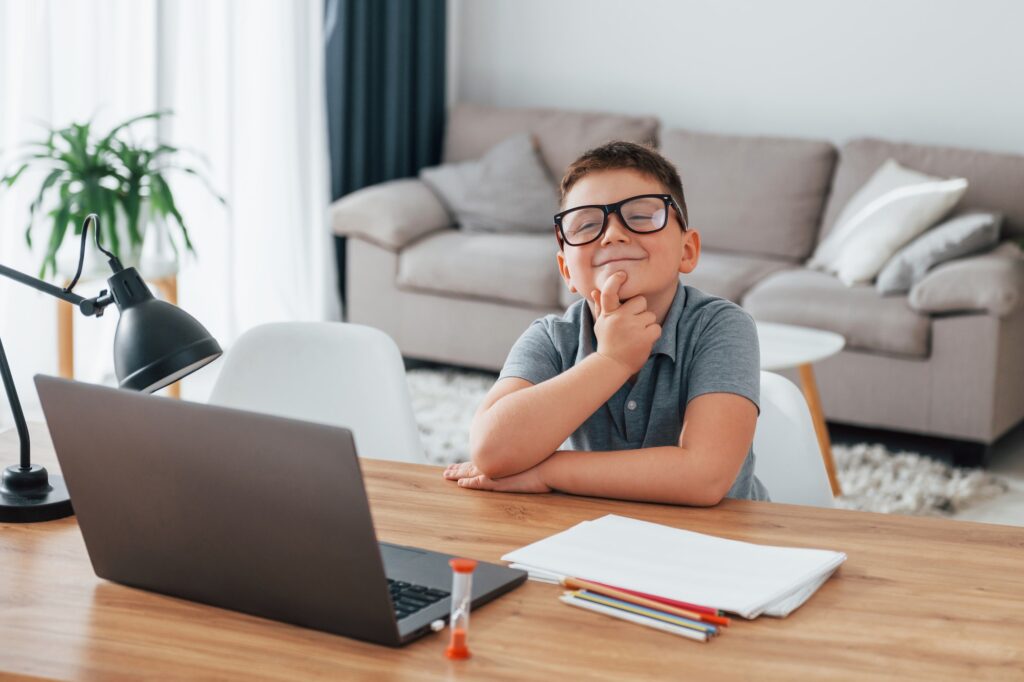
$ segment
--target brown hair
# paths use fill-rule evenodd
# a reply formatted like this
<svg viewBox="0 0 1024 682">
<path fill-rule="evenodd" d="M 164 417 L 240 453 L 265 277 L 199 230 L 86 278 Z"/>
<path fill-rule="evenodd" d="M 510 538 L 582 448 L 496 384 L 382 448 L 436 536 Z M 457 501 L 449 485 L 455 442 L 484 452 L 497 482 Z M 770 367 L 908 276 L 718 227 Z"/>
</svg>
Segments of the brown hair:
<svg viewBox="0 0 1024 682">
<path fill-rule="evenodd" d="M 613 141 L 587 151 L 574 161 L 568 168 L 560 184 L 560 204 L 564 205 L 565 198 L 573 186 L 589 173 L 606 170 L 633 169 L 650 176 L 659 182 L 675 200 L 683 217 L 683 226 L 684 230 L 689 222 L 682 184 L 677 170 L 673 164 L 650 146 L 623 141 Z"/>
</svg>

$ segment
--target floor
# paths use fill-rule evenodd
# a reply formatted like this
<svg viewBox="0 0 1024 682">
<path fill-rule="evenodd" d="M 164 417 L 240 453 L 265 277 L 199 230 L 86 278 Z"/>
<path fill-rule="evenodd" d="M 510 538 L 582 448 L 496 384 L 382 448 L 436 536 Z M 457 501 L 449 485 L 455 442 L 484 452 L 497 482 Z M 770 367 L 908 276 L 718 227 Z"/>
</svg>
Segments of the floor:
<svg viewBox="0 0 1024 682">
<path fill-rule="evenodd" d="M 1010 491 L 1005 495 L 997 499 L 982 503 L 956 515 L 957 519 L 990 523 L 1024 526 L 1024 424 L 1021 424 L 995 444 L 990 455 L 989 470 L 1004 477 L 1010 486 Z"/>
</svg>

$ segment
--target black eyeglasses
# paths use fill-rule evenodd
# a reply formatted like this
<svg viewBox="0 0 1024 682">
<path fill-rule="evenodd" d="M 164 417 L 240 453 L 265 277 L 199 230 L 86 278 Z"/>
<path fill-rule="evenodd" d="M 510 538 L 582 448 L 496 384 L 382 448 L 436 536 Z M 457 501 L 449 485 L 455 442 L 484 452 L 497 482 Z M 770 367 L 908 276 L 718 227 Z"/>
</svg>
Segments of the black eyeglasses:
<svg viewBox="0 0 1024 682">
<path fill-rule="evenodd" d="M 560 241 L 573 246 L 582 246 L 598 239 L 606 232 L 609 214 L 616 213 L 628 230 L 640 234 L 648 234 L 662 230 L 668 224 L 668 212 L 670 207 L 675 209 L 683 229 L 688 228 L 677 203 L 669 194 L 648 194 L 631 197 L 612 204 L 602 205 L 585 205 L 572 208 L 554 215 L 556 234 Z"/>
</svg>

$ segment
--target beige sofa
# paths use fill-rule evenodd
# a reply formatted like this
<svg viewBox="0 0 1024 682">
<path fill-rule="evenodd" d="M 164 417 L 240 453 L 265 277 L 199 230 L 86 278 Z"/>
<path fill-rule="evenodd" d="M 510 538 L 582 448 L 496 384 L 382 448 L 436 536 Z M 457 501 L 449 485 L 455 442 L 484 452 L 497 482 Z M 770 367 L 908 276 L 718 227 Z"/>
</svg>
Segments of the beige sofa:
<svg viewBox="0 0 1024 682">
<path fill-rule="evenodd" d="M 549 110 L 510 110 L 463 104 L 452 109 L 444 146 L 444 162 L 474 159 L 513 133 L 531 131 L 554 180 L 582 150 L 613 138 L 655 143 L 680 169 L 693 226 L 700 230 L 704 246 L 699 266 L 684 282 L 742 304 L 756 319 L 797 324 L 836 331 L 848 340 L 844 352 L 815 366 L 825 412 L 830 420 L 989 444 L 1024 418 L 1024 305 L 1006 305 L 939 314 L 913 309 L 907 296 L 882 297 L 869 285 L 848 288 L 831 276 L 802 267 L 818 242 L 828 232 L 845 203 L 887 157 L 928 174 L 966 177 L 971 185 L 957 210 L 980 208 L 1004 212 L 1004 237 L 1024 235 L 1024 156 L 894 143 L 872 139 L 853 140 L 838 149 L 826 141 L 712 135 L 680 130 L 660 132 L 657 119 Z M 537 317 L 562 311 L 573 299 L 556 272 L 553 235 L 470 234 L 460 231 L 436 196 L 419 179 L 403 179 L 369 187 L 342 198 L 331 207 L 334 233 L 347 237 L 346 282 L 348 320 L 381 328 L 393 337 L 406 357 L 498 370 L 515 338 Z"/>
</svg>

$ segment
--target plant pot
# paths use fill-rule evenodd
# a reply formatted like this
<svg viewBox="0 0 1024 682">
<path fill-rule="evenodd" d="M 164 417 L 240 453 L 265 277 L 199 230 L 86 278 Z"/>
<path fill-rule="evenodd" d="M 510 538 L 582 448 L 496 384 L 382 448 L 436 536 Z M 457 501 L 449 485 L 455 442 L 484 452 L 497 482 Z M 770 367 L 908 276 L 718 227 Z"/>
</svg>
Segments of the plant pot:
<svg viewBox="0 0 1024 682">
<path fill-rule="evenodd" d="M 153 216 L 146 224 L 139 261 L 139 270 L 144 278 L 155 279 L 160 279 L 176 274 L 179 268 L 179 251 L 172 238 L 166 219 L 160 216 Z"/>
</svg>

